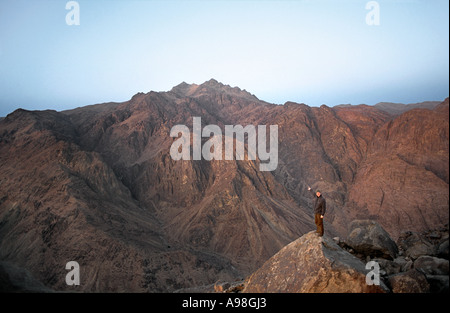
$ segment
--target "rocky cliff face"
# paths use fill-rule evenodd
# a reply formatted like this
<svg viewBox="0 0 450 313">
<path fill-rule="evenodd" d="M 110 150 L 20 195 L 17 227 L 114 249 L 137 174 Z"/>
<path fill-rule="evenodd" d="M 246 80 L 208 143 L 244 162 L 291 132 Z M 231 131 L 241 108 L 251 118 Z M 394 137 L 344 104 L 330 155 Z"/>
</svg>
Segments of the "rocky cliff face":
<svg viewBox="0 0 450 313">
<path fill-rule="evenodd" d="M 435 111 L 420 109 L 409 111 L 392 120 L 385 123 L 376 133 L 359 168 L 353 184 L 349 189 L 347 206 L 353 210 L 375 218 L 396 238 L 402 230 L 408 229 L 421 231 L 442 225 L 442 221 L 448 221 L 448 184 L 449 180 L 448 157 L 449 146 L 448 100 Z"/>
<path fill-rule="evenodd" d="M 261 101 L 243 89 L 232 88 L 212 80 L 200 85 L 180 84 L 168 92 L 140 94 L 123 103 L 108 103 L 84 107 L 65 112 L 16 110 L 0 122 L 0 260 L 10 262 L 29 271 L 47 286 L 59 290 L 69 290 L 64 281 L 66 261 L 79 261 L 83 279 L 78 291 L 167 291 L 241 277 L 251 273 L 289 242 L 314 229 L 308 185 L 322 190 L 329 208 L 325 218 L 325 231 L 332 235 L 346 235 L 348 223 L 356 218 L 371 218 L 378 221 L 395 238 L 403 230 L 425 230 L 445 223 L 448 219 L 448 99 L 433 110 L 420 109 L 409 111 L 397 117 L 373 107 L 365 106 L 311 108 L 303 104 L 289 103 L 278 106 Z M 173 139 L 168 135 L 173 125 L 182 124 L 192 129 L 193 117 L 201 117 L 202 125 L 215 124 L 223 129 L 225 125 L 278 125 L 279 153 L 277 170 L 270 172 L 259 171 L 260 160 L 200 161 L 174 161 L 169 153 Z"/>
</svg>

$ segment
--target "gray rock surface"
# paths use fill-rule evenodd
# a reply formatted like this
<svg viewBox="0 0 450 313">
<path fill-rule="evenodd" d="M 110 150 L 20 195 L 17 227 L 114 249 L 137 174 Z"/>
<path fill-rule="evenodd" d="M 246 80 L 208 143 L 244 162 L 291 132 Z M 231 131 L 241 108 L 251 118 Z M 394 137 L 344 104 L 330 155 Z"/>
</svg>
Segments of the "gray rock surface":
<svg viewBox="0 0 450 313">
<path fill-rule="evenodd" d="M 398 248 L 396 244 L 389 235 L 376 221 L 370 220 L 355 220 L 350 223 L 346 244 L 352 248 L 353 250 L 366 256 L 375 257 L 381 257 L 391 259 L 395 259 L 398 254 Z"/>
<path fill-rule="evenodd" d="M 419 270 L 427 275 L 449 275 L 449 260 L 439 258 L 431 256 L 420 256 L 414 263 L 414 268 Z"/>
<path fill-rule="evenodd" d="M 361 261 L 340 247 L 328 236 L 319 237 L 313 230 L 283 248 L 271 258 L 248 279 L 244 292 L 253 293 L 267 292 L 272 293 L 284 292 L 291 293 L 353 293 L 386 292 L 385 286 L 370 285 L 366 284 L 366 276 L 369 271 Z"/>
<path fill-rule="evenodd" d="M 389 277 L 389 282 L 391 289 L 393 293 L 425 293 L 430 291 L 430 286 L 425 275 L 419 271 L 415 269 L 408 270 L 409 271 L 397 274 Z"/>
<path fill-rule="evenodd" d="M 398 245 L 404 252 L 406 256 L 415 259 L 423 255 L 433 255 L 436 253 L 436 249 L 432 243 L 423 236 L 416 232 L 406 231 L 401 234 L 397 241 Z"/>
</svg>

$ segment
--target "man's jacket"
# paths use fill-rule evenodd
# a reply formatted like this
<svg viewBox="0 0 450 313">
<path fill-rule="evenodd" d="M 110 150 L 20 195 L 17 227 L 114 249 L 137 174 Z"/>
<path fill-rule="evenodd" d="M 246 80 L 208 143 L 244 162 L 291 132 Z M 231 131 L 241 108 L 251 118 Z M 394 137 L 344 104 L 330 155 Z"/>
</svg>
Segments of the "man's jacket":
<svg viewBox="0 0 450 313">
<path fill-rule="evenodd" d="M 312 193 L 314 197 L 314 204 L 313 202 L 314 213 L 317 214 L 325 215 L 326 209 L 326 202 L 325 198 L 322 195 L 319 197 L 318 198 L 315 192 L 311 190 Z"/>
</svg>

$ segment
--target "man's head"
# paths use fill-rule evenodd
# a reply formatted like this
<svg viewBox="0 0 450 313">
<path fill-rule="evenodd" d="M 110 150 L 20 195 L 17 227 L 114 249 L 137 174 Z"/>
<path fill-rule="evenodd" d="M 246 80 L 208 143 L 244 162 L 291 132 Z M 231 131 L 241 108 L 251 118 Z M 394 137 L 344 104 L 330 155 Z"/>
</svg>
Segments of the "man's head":
<svg viewBox="0 0 450 313">
<path fill-rule="evenodd" d="M 316 196 L 319 197 L 321 196 L 321 193 L 318 189 L 316 192 Z"/>
</svg>

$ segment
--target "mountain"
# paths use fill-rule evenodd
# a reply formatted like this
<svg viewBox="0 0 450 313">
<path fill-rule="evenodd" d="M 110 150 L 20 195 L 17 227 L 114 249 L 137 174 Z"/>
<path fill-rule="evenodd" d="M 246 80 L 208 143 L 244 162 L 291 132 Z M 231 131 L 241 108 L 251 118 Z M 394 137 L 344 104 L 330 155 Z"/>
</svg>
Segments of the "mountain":
<svg viewBox="0 0 450 313">
<path fill-rule="evenodd" d="M 373 215 L 396 238 L 402 230 L 409 229 L 422 230 L 431 229 L 435 225 L 441 225 L 443 219 L 448 221 L 449 146 L 448 99 L 435 110 L 419 109 L 411 110 L 384 124 L 378 131 L 368 148 L 364 161 L 360 163 L 358 172 L 348 194 L 348 206 L 354 209 L 358 208 L 367 216 Z"/>
<path fill-rule="evenodd" d="M 242 278 L 251 273 L 287 244 L 315 228 L 312 216 L 311 197 L 306 188 L 320 189 L 327 200 L 328 209 L 325 219 L 325 233 L 345 236 L 349 222 L 358 218 L 376 219 L 395 239 L 401 230 L 426 230 L 446 223 L 448 219 L 448 113 L 448 99 L 433 109 L 414 109 L 397 116 L 371 106 L 326 107 L 315 108 L 291 102 L 281 105 L 268 104 L 246 91 L 211 80 L 200 85 L 183 83 L 166 92 L 139 93 L 124 103 L 103 103 L 61 112 L 16 110 L 0 121 L 0 259 L 28 272 L 47 287 L 60 291 L 139 291 L 162 292 Z M 229 160 L 174 160 L 169 153 L 174 140 L 169 134 L 174 125 L 184 125 L 193 131 L 193 117 L 201 117 L 201 126 L 216 125 L 224 132 L 225 125 L 278 125 L 278 167 L 273 171 L 260 171 L 261 159 Z M 67 286 L 65 264 L 70 261 L 78 261 L 81 273 L 81 286 Z"/>
<path fill-rule="evenodd" d="M 400 103 L 382 102 L 375 104 L 375 107 L 381 110 L 389 113 L 395 115 L 399 115 L 413 109 L 419 108 L 432 110 L 442 102 L 438 101 L 425 101 L 425 102 L 406 104 Z"/>
</svg>

